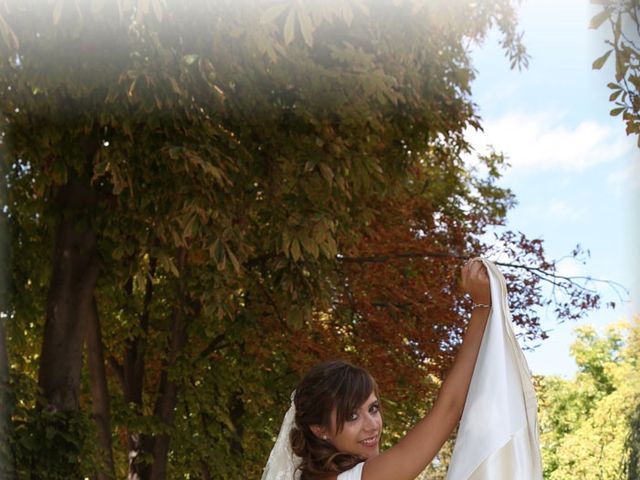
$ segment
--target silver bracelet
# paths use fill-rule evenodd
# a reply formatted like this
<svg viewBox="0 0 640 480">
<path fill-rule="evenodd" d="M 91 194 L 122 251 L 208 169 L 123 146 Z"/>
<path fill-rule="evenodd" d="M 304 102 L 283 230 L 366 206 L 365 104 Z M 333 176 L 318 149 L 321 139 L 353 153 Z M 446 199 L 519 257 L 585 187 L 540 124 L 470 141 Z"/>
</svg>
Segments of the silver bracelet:
<svg viewBox="0 0 640 480">
<path fill-rule="evenodd" d="M 472 305 L 472 309 L 475 309 L 477 307 L 491 308 L 491 304 L 475 303 Z"/>
</svg>

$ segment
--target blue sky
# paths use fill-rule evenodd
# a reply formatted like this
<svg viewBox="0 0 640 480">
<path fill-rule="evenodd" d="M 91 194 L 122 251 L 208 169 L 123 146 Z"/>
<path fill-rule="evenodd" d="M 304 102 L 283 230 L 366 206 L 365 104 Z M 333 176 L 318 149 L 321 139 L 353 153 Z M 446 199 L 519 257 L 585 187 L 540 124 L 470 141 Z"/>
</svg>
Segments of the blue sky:
<svg viewBox="0 0 640 480">
<path fill-rule="evenodd" d="M 621 117 L 610 117 L 609 89 L 605 86 L 613 77 L 611 60 L 602 71 L 591 70 L 592 61 L 605 51 L 605 26 L 597 32 L 588 28 L 590 19 L 598 10 L 586 0 L 525 0 L 520 9 L 520 26 L 525 31 L 524 42 L 531 57 L 529 69 L 511 71 L 498 42 L 498 33 L 492 36 L 473 54 L 477 77 L 473 85 L 473 95 L 483 121 L 484 133 L 470 132 L 469 138 L 478 151 L 485 151 L 488 144 L 507 155 L 511 166 L 500 183 L 514 190 L 519 203 L 508 216 L 508 227 L 545 240 L 545 247 L 549 258 L 563 258 L 578 242 L 592 253 L 586 265 L 570 262 L 561 263 L 561 273 L 616 280 L 631 289 L 631 301 L 613 310 L 605 309 L 591 313 L 584 321 L 559 324 L 550 312 L 542 311 L 542 327 L 549 331 L 550 338 L 532 352 L 526 354 L 533 373 L 572 376 L 576 368 L 569 354 L 575 326 L 591 323 L 599 328 L 638 312 L 640 257 L 634 245 L 639 244 L 640 160 L 634 138 L 627 137 Z M 605 287 L 600 288 L 606 299 L 618 300 L 615 294 Z"/>
</svg>

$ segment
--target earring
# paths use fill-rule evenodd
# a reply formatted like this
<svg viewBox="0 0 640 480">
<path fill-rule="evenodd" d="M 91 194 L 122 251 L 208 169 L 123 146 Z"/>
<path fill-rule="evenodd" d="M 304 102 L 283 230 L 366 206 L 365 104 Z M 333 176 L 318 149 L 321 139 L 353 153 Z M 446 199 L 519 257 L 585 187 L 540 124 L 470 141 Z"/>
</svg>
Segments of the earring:
<svg viewBox="0 0 640 480">
<path fill-rule="evenodd" d="M 327 440 L 327 436 L 325 435 L 323 435 L 322 439 L 326 441 Z"/>
</svg>

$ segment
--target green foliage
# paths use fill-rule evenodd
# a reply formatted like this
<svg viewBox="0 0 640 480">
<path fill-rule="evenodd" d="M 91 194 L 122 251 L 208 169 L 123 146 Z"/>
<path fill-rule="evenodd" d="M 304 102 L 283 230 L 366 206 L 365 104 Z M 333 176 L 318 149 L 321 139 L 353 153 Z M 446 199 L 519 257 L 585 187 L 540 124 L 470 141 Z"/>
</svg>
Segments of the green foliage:
<svg viewBox="0 0 640 480">
<path fill-rule="evenodd" d="M 2 381 L 0 384 L 0 476 L 3 478 L 11 478 L 13 474 L 14 465 L 14 457 L 11 446 L 11 441 L 14 437 L 14 426 L 12 422 L 11 416 L 13 409 L 13 402 L 9 382 Z"/>
<path fill-rule="evenodd" d="M 594 328 L 589 326 L 584 326 L 576 329 L 576 340 L 571 347 L 571 354 L 578 366 L 579 376 L 585 379 L 585 383 L 593 382 L 593 387 L 597 394 L 609 395 L 614 389 L 612 373 L 611 371 L 617 363 L 621 361 L 620 357 L 622 348 L 624 344 L 624 333 L 620 328 L 612 327 L 607 329 L 604 338 L 600 338 Z"/>
<path fill-rule="evenodd" d="M 73 468 L 92 473 L 76 462 L 89 438 L 82 419 L 92 404 L 87 389 L 81 393 L 81 413 L 57 414 L 34 411 L 38 369 L 51 275 L 51 247 L 59 220 L 73 214 L 58 205 L 58 194 L 71 178 L 84 178 L 96 201 L 74 218 L 97 237 L 101 273 L 94 291 L 108 360 L 116 478 L 126 478 L 132 437 L 150 441 L 170 435 L 168 477 L 257 478 L 276 434 L 292 387 L 306 366 L 328 356 L 349 356 L 367 361 L 396 389 L 388 395 L 390 439 L 394 439 L 423 412 L 424 394 L 438 382 L 415 372 L 417 354 L 435 375 L 448 365 L 461 329 L 460 304 L 452 296 L 454 264 L 431 268 L 423 281 L 439 280 L 429 293 L 450 299 L 432 318 L 454 318 L 452 323 L 427 330 L 443 337 L 423 341 L 420 350 L 408 340 L 413 317 L 395 312 L 395 321 L 374 327 L 346 303 L 350 279 L 339 258 L 375 241 L 373 223 L 398 221 L 383 216 L 398 204 L 417 202 L 421 209 L 400 208 L 404 230 L 412 239 L 427 238 L 438 251 L 463 253 L 487 251 L 479 239 L 489 226 L 502 223 L 514 196 L 495 184 L 504 160 L 499 154 L 479 159 L 489 172 L 486 178 L 464 164 L 464 129 L 479 126 L 470 91 L 473 70 L 468 53 L 469 41 L 481 41 L 493 24 L 503 32 L 505 49 L 514 65 L 527 60 L 516 30 L 515 5 L 507 0 L 473 2 L 333 2 L 281 1 L 265 3 L 220 1 L 55 1 L 0 0 L 0 31 L 3 37 L 0 77 L 3 143 L 1 173 L 10 190 L 0 206 L 11 231 L 13 300 L 7 313 L 10 368 L 33 381 L 20 390 L 30 399 L 14 417 L 21 464 L 65 475 Z M 171 381 L 179 393 L 164 419 L 157 413 Z M 52 438 L 66 453 L 55 466 L 49 454 Z M 413 375 L 390 380 L 401 362 L 411 365 Z M 139 454 L 140 464 L 152 462 L 150 449 Z M 177 324 L 184 325 L 185 342 L 178 342 Z M 417 275 L 408 261 L 406 280 Z M 132 371 L 143 365 L 138 385 Z M 385 334 L 364 343 L 365 334 Z M 400 337 L 404 350 L 389 346 Z M 377 306 L 372 318 L 385 318 Z M 437 350 L 426 363 L 427 348 Z M 535 283 L 524 286 L 535 296 Z"/>
<path fill-rule="evenodd" d="M 637 321 L 632 328 L 629 324 L 619 324 L 608 327 L 604 335 L 599 336 L 591 326 L 577 328 L 577 338 L 572 347 L 572 353 L 578 366 L 578 373 L 573 380 L 565 380 L 555 377 L 543 377 L 539 379 L 541 445 L 543 454 L 544 478 L 552 480 L 568 480 L 573 478 L 596 479 L 604 478 L 611 479 L 626 478 L 630 462 L 636 461 L 631 439 L 636 435 L 632 416 L 640 403 L 640 377 L 638 373 L 637 336 L 640 330 Z"/>
<path fill-rule="evenodd" d="M 592 2 L 601 6 L 602 10 L 593 17 L 589 28 L 598 29 L 606 25 L 611 36 L 605 42 L 610 48 L 593 62 L 592 69 L 601 69 L 612 54 L 615 62 L 615 81 L 608 83 L 611 93 L 609 99 L 615 106 L 610 113 L 613 117 L 621 115 L 626 124 L 626 133 L 638 135 L 638 145 L 640 146 L 640 56 L 640 3 L 636 0 L 601 0 Z"/>
<path fill-rule="evenodd" d="M 12 411 L 12 424 L 11 453 L 15 468 L 15 478 L 19 480 L 40 479 L 63 480 L 71 478 L 80 478 L 92 471 L 100 465 L 100 460 L 92 440 L 95 434 L 93 421 L 85 412 L 79 411 L 56 412 L 49 410 L 38 410 L 33 408 L 35 400 L 32 396 L 35 388 L 26 376 L 12 378 L 12 391 L 14 407 Z"/>
<path fill-rule="evenodd" d="M 627 453 L 625 456 L 626 459 L 625 466 L 627 470 L 627 480 L 636 480 L 640 479 L 640 402 L 638 403 L 635 410 L 632 414 L 630 420 L 630 427 L 628 435 L 625 441 L 625 449 Z"/>
<path fill-rule="evenodd" d="M 40 415 L 31 415 L 32 418 L 15 420 L 15 459 L 17 467 L 17 475 L 19 479 L 42 478 L 49 478 L 53 480 L 61 480 L 71 478 L 79 478 L 91 463 L 91 458 L 85 450 L 90 437 L 91 427 L 90 420 L 80 413 L 74 412 L 55 413 L 41 412 Z M 81 462 L 85 462 L 85 469 L 81 467 Z"/>
</svg>

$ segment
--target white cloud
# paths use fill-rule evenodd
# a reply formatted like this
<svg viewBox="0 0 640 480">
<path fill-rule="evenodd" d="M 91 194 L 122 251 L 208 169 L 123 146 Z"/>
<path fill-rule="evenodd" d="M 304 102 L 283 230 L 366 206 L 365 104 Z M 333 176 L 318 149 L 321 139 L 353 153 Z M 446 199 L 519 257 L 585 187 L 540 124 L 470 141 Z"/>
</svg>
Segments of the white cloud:
<svg viewBox="0 0 640 480">
<path fill-rule="evenodd" d="M 624 167 L 609 174 L 607 178 L 607 185 L 612 191 L 618 195 L 625 191 L 631 190 L 632 191 L 636 191 L 640 190 L 640 165 L 637 158 L 632 158 Z"/>
<path fill-rule="evenodd" d="M 550 204 L 547 211 L 550 216 L 558 220 L 565 221 L 578 221 L 583 219 L 587 213 L 586 209 L 573 206 L 562 200 L 558 200 Z"/>
<path fill-rule="evenodd" d="M 467 138 L 478 152 L 485 153 L 489 146 L 506 155 L 511 166 L 509 170 L 513 173 L 524 173 L 548 171 L 560 171 L 569 172 L 582 171 L 595 165 L 611 161 L 624 155 L 630 150 L 630 144 L 616 136 L 616 132 L 611 128 L 594 121 L 586 120 L 573 127 L 563 122 L 565 116 L 562 112 L 546 111 L 531 114 L 517 113 L 510 113 L 496 119 L 484 121 L 484 132 L 468 131 Z"/>
<path fill-rule="evenodd" d="M 587 275 L 585 265 L 582 263 L 570 258 L 568 258 L 561 261 L 557 264 L 557 274 L 561 276 L 574 277 L 579 277 Z"/>
<path fill-rule="evenodd" d="M 525 205 L 519 205 L 520 212 L 523 217 L 531 219 L 541 219 L 545 222 L 553 221 L 565 223 L 574 222 L 582 222 L 589 217 L 589 212 L 587 208 L 581 206 L 577 206 L 571 203 L 561 199 L 557 199 L 548 201 L 542 200 L 535 203 L 528 203 Z"/>
</svg>

